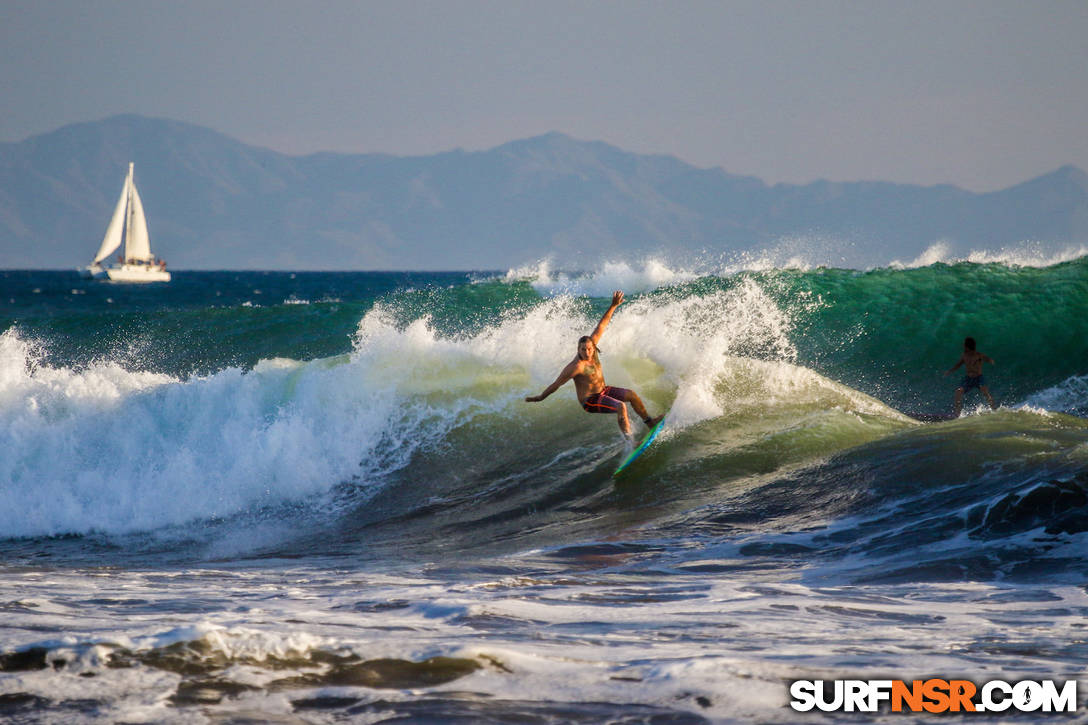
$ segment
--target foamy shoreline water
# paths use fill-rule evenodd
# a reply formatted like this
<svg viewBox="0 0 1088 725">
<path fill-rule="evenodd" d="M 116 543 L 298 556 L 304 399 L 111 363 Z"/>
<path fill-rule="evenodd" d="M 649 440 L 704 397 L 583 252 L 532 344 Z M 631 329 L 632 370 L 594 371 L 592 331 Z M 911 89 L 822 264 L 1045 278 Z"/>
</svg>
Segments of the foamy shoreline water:
<svg viewBox="0 0 1088 725">
<path fill-rule="evenodd" d="M 1088 604 L 1081 588 L 953 584 L 815 588 L 802 584 L 803 571 L 783 582 L 734 570 L 727 576 L 708 576 L 712 560 L 693 560 L 651 584 L 637 567 L 620 561 L 579 574 L 513 574 L 493 579 L 466 571 L 455 579 L 285 567 L 228 570 L 128 571 L 103 577 L 25 572 L 5 577 L 0 596 L 18 595 L 22 611 L 5 610 L 6 630 L 0 649 L 41 658 L 49 667 L 19 669 L 9 660 L 0 679 L 0 692 L 51 702 L 98 700 L 96 711 L 69 711 L 75 721 L 109 718 L 201 721 L 245 712 L 315 721 L 328 717 L 410 715 L 425 696 L 438 720 L 483 707 L 500 720 L 534 709 L 544 720 L 565 721 L 644 713 L 691 722 L 819 721 L 790 710 L 785 682 L 809 678 L 923 678 L 939 672 L 984 679 L 1075 678 L 1087 663 L 1075 617 L 1055 617 L 1055 609 L 1080 610 Z M 80 613 L 80 601 L 101 600 L 99 624 Z M 58 633 L 53 636 L 18 634 L 19 622 Z M 352 662 L 370 663 L 370 676 L 348 667 Z M 400 661 L 399 671 L 376 663 Z M 182 600 L 198 603 L 196 607 L 176 608 Z"/>
</svg>

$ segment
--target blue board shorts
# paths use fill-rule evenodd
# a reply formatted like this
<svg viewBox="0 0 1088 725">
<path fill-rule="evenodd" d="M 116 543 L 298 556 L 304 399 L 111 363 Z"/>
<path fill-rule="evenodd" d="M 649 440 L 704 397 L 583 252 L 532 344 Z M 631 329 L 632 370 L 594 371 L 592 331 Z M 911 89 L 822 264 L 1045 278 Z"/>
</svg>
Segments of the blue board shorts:
<svg viewBox="0 0 1088 725">
<path fill-rule="evenodd" d="M 985 380 L 983 375 L 973 377 L 969 376 L 965 376 L 962 381 L 960 387 L 966 392 L 973 388 L 979 388 L 985 385 Z"/>
<path fill-rule="evenodd" d="M 583 403 L 583 409 L 590 413 L 609 413 L 616 414 L 628 399 L 630 393 L 628 389 L 608 386 L 598 393 L 588 396 Z"/>
</svg>

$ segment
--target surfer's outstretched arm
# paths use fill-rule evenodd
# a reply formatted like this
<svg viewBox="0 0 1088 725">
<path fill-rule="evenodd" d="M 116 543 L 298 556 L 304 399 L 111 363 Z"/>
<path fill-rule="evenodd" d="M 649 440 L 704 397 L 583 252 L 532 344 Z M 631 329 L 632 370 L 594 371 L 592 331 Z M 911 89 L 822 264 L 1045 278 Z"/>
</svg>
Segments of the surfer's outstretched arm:
<svg viewBox="0 0 1088 725">
<path fill-rule="evenodd" d="M 553 393 L 575 375 L 578 365 L 578 361 L 573 361 L 568 364 L 554 381 L 538 396 L 526 396 L 525 402 L 538 402 L 542 401 Z"/>
<path fill-rule="evenodd" d="M 958 368 L 965 363 L 964 357 L 962 355 L 955 365 L 946 371 L 944 374 L 945 378 Z"/>
<path fill-rule="evenodd" d="M 615 309 L 624 301 L 624 295 L 622 291 L 614 292 L 611 304 L 590 336 L 596 346 L 605 329 L 610 322 Z"/>
</svg>

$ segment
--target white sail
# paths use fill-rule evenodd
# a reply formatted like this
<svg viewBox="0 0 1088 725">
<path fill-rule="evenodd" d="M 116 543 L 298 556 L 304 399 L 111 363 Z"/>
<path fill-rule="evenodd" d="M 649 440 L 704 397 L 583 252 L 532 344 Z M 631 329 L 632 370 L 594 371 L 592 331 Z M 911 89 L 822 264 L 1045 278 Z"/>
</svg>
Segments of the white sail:
<svg viewBox="0 0 1088 725">
<path fill-rule="evenodd" d="M 131 163 L 129 173 L 125 179 L 121 194 L 101 245 L 92 263 L 97 264 L 114 252 L 120 246 L 122 239 L 122 232 L 125 216 L 126 204 L 129 194 L 129 186 L 131 182 L 132 168 Z"/>
<path fill-rule="evenodd" d="M 133 181 L 133 164 L 130 162 L 121 195 L 94 263 L 78 270 L 82 277 L 92 279 L 107 279 L 111 281 L 129 283 L 168 282 L 172 279 L 164 261 L 157 261 L 151 253 L 147 223 L 141 199 Z M 124 235 L 125 251 L 121 264 L 104 267 L 98 264 L 115 251 L 122 242 Z"/>
<path fill-rule="evenodd" d="M 130 183 L 130 208 L 128 232 L 126 238 L 125 261 L 136 261 L 151 262 L 153 257 L 150 250 L 148 230 L 143 208 L 135 183 Z"/>
</svg>

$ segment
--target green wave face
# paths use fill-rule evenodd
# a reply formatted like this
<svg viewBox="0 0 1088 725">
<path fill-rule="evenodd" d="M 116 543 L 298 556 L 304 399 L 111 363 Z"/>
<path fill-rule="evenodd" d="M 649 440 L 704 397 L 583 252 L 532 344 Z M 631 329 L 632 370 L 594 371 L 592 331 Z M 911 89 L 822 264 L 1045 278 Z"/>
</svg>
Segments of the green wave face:
<svg viewBox="0 0 1088 725">
<path fill-rule="evenodd" d="M 990 387 L 1001 403 L 1019 403 L 1030 395 L 1088 371 L 1088 258 L 1045 268 L 1008 267 L 1000 264 L 939 264 L 911 270 L 881 269 L 863 273 L 838 270 L 819 270 L 801 273 L 780 272 L 771 275 L 784 284 L 783 302 L 796 295 L 811 295 L 822 303 L 798 320 L 793 336 L 801 362 L 901 409 L 915 410 L 947 405 L 963 371 L 962 367 L 947 379 L 939 376 L 958 361 L 965 336 L 975 337 L 979 349 L 997 362 L 984 368 Z"/>
</svg>

